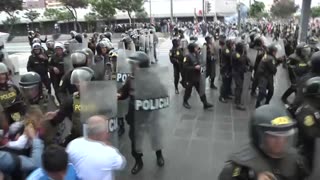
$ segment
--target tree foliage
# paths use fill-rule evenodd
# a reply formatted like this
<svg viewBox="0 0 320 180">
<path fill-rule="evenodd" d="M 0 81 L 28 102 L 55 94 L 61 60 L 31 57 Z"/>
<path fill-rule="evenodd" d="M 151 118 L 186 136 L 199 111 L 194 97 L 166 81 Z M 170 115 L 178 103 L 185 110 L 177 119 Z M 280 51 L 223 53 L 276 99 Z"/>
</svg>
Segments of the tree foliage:
<svg viewBox="0 0 320 180">
<path fill-rule="evenodd" d="M 28 19 L 32 22 L 38 18 L 39 18 L 40 14 L 41 13 L 37 13 L 39 12 L 32 10 L 27 11 L 29 12 L 24 13 L 25 16 L 24 17 Z"/>
<path fill-rule="evenodd" d="M 255 1 L 254 2 L 250 7 L 250 12 L 249 12 L 251 17 L 255 17 L 257 18 L 261 17 L 264 12 L 265 6 L 265 4 L 263 2 Z"/>
<path fill-rule="evenodd" d="M 88 0 L 60 0 L 60 1 L 70 12 L 73 15 L 74 19 L 74 27 L 76 31 L 77 27 L 77 24 L 81 32 L 82 30 L 81 25 L 77 22 L 78 17 L 77 13 L 76 8 L 85 8 L 87 7 L 89 3 Z"/>
<path fill-rule="evenodd" d="M 117 0 L 117 9 L 124 11 L 126 11 L 128 14 L 130 23 L 131 25 L 132 13 L 132 12 L 136 12 L 141 11 L 143 10 L 143 6 L 144 0 Z"/>
<path fill-rule="evenodd" d="M 92 6 L 93 10 L 99 14 L 102 19 L 109 20 L 113 18 L 116 13 L 116 0 L 91 0 L 90 3 Z"/>
<path fill-rule="evenodd" d="M 299 6 L 295 5 L 295 2 L 292 0 L 280 0 L 278 1 L 272 5 L 271 10 L 272 15 L 276 17 L 283 18 L 287 18 L 291 16 L 298 10 Z"/>
<path fill-rule="evenodd" d="M 14 16 L 14 12 L 18 10 L 22 10 L 22 5 L 23 1 L 21 0 L 0 0 L 0 12 L 2 11 L 6 12 L 9 16 Z"/>
<path fill-rule="evenodd" d="M 74 18 L 72 14 L 65 8 L 55 9 L 48 8 L 44 13 L 44 16 L 52 20 L 61 21 L 67 21 L 65 20 L 69 21 L 73 19 Z"/>
<path fill-rule="evenodd" d="M 313 18 L 318 17 L 320 17 L 320 6 L 316 6 L 316 7 L 311 8 L 311 15 Z"/>
<path fill-rule="evenodd" d="M 148 17 L 148 13 L 143 9 L 144 10 L 135 12 L 135 17 L 138 19 L 147 19 Z"/>
</svg>

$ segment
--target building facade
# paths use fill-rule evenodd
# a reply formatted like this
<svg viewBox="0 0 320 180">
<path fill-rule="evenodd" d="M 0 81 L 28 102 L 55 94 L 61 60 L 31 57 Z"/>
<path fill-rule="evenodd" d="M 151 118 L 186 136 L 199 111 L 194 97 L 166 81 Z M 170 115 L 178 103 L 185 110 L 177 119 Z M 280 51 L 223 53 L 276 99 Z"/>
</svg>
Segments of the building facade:
<svg viewBox="0 0 320 180">
<path fill-rule="evenodd" d="M 31 9 L 44 8 L 46 7 L 45 0 L 23 0 L 23 9 Z"/>
</svg>

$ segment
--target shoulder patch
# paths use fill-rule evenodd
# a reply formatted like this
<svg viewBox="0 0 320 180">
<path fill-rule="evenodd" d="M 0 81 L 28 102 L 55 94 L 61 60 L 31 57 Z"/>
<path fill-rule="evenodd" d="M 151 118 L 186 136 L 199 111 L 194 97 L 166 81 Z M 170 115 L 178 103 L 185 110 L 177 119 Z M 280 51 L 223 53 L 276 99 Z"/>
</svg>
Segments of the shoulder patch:
<svg viewBox="0 0 320 180">
<path fill-rule="evenodd" d="M 176 55 L 179 56 L 180 54 L 179 50 L 178 52 L 177 50 Z"/>
<path fill-rule="evenodd" d="M 238 177 L 239 176 L 241 171 L 241 167 L 237 166 L 236 166 L 233 171 L 232 176 L 233 177 Z"/>
<path fill-rule="evenodd" d="M 230 53 L 229 49 L 226 49 L 226 52 L 227 54 Z"/>
<path fill-rule="evenodd" d="M 183 62 L 186 62 L 187 60 L 187 58 L 185 56 Z"/>
<path fill-rule="evenodd" d="M 60 86 L 62 86 L 63 82 L 62 78 L 59 85 Z"/>
<path fill-rule="evenodd" d="M 305 117 L 304 120 L 304 125 L 308 127 L 309 127 L 315 124 L 315 121 L 312 115 L 309 115 Z"/>
<path fill-rule="evenodd" d="M 170 58 L 172 55 L 171 51 L 169 54 Z"/>
<path fill-rule="evenodd" d="M 238 53 L 236 53 L 236 57 L 239 58 L 240 58 L 240 54 Z"/>
</svg>

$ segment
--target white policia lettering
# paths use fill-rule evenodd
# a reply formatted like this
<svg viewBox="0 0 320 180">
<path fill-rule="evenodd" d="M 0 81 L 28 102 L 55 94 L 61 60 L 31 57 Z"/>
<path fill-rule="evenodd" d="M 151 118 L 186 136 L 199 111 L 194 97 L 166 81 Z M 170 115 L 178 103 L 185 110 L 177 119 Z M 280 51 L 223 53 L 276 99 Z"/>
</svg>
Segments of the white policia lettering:
<svg viewBox="0 0 320 180">
<path fill-rule="evenodd" d="M 145 100 L 135 100 L 135 110 L 139 111 L 141 110 L 145 111 L 152 110 L 163 109 L 169 107 L 170 102 L 169 101 L 169 97 L 166 97 L 162 98 L 153 99 Z"/>
<path fill-rule="evenodd" d="M 125 82 L 126 80 L 130 75 L 129 73 L 117 73 L 117 76 L 116 81 L 119 82 Z"/>
<path fill-rule="evenodd" d="M 113 132 L 118 129 L 118 119 L 116 118 L 111 118 L 107 121 L 107 125 L 109 132 Z"/>
</svg>

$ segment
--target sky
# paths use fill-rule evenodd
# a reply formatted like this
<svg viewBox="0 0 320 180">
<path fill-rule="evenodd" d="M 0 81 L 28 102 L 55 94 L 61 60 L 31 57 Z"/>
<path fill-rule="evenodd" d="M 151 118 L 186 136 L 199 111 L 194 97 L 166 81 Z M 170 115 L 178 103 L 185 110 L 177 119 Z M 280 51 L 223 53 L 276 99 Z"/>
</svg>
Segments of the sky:
<svg viewBox="0 0 320 180">
<path fill-rule="evenodd" d="M 259 1 L 264 2 L 267 7 L 268 3 L 270 6 L 273 2 L 273 0 L 256 0 Z M 320 5 L 320 0 L 312 0 L 312 5 L 310 6 L 315 6 Z M 302 5 L 302 1 L 304 0 L 295 0 L 295 3 L 299 5 L 301 7 Z M 249 0 L 240 0 L 240 2 L 242 2 L 246 4 L 247 5 L 249 5 Z M 252 4 L 254 0 L 251 0 Z"/>
</svg>

